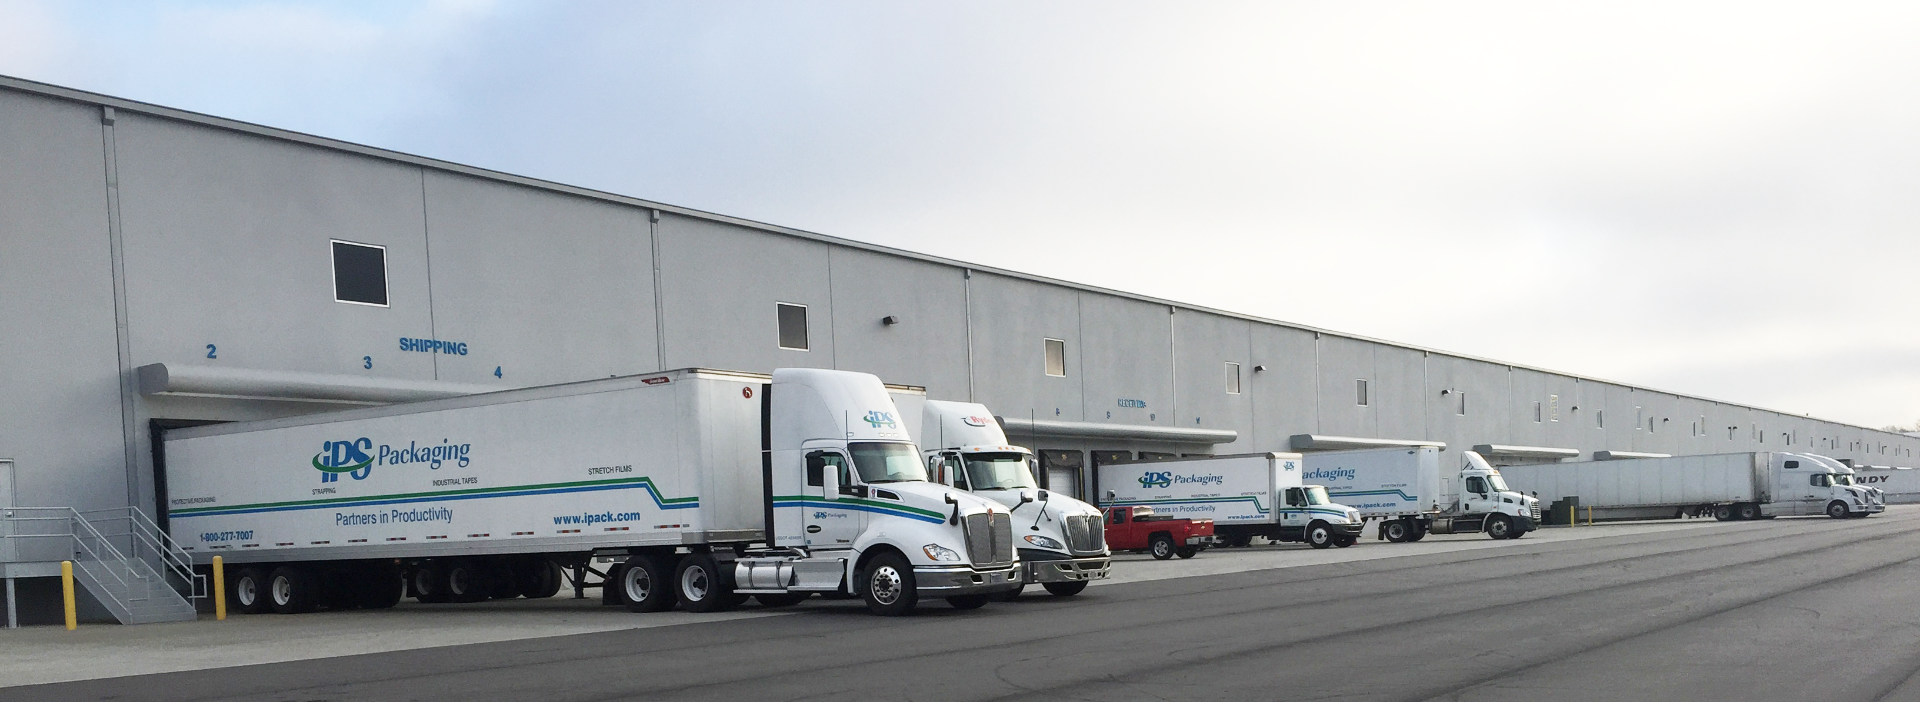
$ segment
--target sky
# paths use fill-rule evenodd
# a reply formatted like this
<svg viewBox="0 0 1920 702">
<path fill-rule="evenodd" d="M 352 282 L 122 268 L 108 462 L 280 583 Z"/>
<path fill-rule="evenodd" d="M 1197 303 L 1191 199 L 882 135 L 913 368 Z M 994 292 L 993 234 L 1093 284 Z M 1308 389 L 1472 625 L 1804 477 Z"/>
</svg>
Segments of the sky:
<svg viewBox="0 0 1920 702">
<path fill-rule="evenodd" d="M 1825 2 L 780 2 L 105 2 L 0 0 L 0 73 L 993 266 L 1393 341 L 1875 427 L 1920 422 L 1920 335 L 1912 271 L 1920 235 L 1920 4 Z"/>
</svg>

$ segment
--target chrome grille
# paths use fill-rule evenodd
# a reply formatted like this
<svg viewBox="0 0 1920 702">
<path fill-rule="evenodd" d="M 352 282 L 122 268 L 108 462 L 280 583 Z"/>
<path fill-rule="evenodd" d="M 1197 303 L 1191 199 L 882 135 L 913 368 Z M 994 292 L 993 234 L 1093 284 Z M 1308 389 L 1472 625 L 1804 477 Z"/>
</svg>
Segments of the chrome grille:
<svg viewBox="0 0 1920 702">
<path fill-rule="evenodd" d="M 964 521 L 966 542 L 971 562 L 976 565 L 1010 563 L 1013 559 L 1013 543 L 1011 517 L 1005 513 L 975 514 L 966 516 Z"/>
<path fill-rule="evenodd" d="M 1087 516 L 1070 516 L 1065 518 L 1065 531 L 1069 550 L 1075 553 L 1097 553 L 1105 550 L 1104 531 L 1104 519 L 1097 514 Z"/>
</svg>

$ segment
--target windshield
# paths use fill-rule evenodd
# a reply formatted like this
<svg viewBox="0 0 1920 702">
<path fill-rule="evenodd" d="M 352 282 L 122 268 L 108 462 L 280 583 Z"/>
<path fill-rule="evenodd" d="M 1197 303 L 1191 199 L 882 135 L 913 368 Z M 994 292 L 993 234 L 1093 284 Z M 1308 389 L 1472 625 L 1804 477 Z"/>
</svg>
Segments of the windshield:
<svg viewBox="0 0 1920 702">
<path fill-rule="evenodd" d="M 1832 481 L 1834 485 L 1854 485 L 1855 483 L 1852 475 L 1845 474 L 1832 474 Z"/>
<path fill-rule="evenodd" d="M 1509 492 L 1511 491 L 1507 484 L 1505 483 L 1501 474 L 1496 471 L 1489 474 L 1488 479 L 1495 492 Z"/>
<path fill-rule="evenodd" d="M 1038 487 L 1028 469 L 1026 456 L 1015 453 L 983 453 L 965 455 L 965 462 L 968 481 L 972 490 L 997 490 Z"/>
<path fill-rule="evenodd" d="M 1324 505 L 1331 504 L 1327 491 L 1323 486 L 1306 486 L 1304 491 L 1308 505 Z"/>
<path fill-rule="evenodd" d="M 912 444 L 898 443 L 859 442 L 848 444 L 849 451 L 862 482 L 868 484 L 889 482 L 924 481 L 928 479 L 926 468 L 920 461 L 917 450 Z"/>
</svg>

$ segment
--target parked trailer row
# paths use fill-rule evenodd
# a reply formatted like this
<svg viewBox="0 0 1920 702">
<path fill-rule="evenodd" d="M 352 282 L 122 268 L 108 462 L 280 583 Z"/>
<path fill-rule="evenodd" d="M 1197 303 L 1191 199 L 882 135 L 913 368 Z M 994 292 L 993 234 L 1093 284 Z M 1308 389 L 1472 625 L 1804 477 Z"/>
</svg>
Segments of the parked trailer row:
<svg viewBox="0 0 1920 702">
<path fill-rule="evenodd" d="M 1434 446 L 1312 453 L 1305 456 L 1305 479 L 1325 485 L 1330 497 L 1354 508 L 1364 519 L 1379 521 L 1378 537 L 1395 542 L 1420 541 L 1426 534 L 1484 533 L 1495 539 L 1519 538 L 1538 527 L 1541 518 L 1538 500 L 1508 486 L 1502 473 L 1473 451 L 1464 452 L 1458 470 L 1444 470 L 1441 448 Z"/>
<path fill-rule="evenodd" d="M 770 377 L 705 370 L 683 370 L 292 418 L 178 429 L 164 437 L 170 529 L 185 548 L 231 562 L 234 600 L 242 611 L 300 612 L 324 605 L 386 607 L 408 593 L 426 600 L 550 595 L 559 589 L 560 566 L 582 566 L 597 555 L 622 559 L 607 575 L 618 595 L 633 611 L 726 609 L 753 597 L 770 606 L 789 605 L 815 593 L 862 598 L 876 614 L 902 614 L 929 596 L 969 609 L 1025 584 L 1012 523 L 1045 517 L 1028 496 L 1009 505 L 933 482 L 886 388 L 871 374 L 783 368 Z"/>
<path fill-rule="evenodd" d="M 1597 518 L 1662 518 L 1711 515 L 1721 520 L 1752 519 L 1785 515 L 1824 514 L 1836 518 L 1863 517 L 1885 510 L 1884 494 L 1877 488 L 1854 484 L 1854 470 L 1833 459 L 1819 455 L 1783 452 L 1749 452 L 1738 453 L 1507 466 L 1506 475 L 1514 487 L 1552 499 L 1576 496 L 1582 509 L 1592 509 Z"/>
</svg>

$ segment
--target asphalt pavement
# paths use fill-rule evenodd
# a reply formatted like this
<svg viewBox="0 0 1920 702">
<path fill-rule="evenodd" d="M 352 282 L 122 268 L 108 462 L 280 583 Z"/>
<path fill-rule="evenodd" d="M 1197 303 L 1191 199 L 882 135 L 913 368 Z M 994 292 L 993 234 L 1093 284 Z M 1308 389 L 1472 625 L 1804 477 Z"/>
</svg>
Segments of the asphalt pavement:
<svg viewBox="0 0 1920 702">
<path fill-rule="evenodd" d="M 847 699 L 960 700 L 1600 700 L 1678 698 L 1765 700 L 1920 700 L 1920 510 L 1902 509 L 1866 520 L 1786 519 L 1504 543 L 1500 546 L 1111 584 L 1068 599 L 1035 594 L 975 611 L 955 611 L 935 601 L 906 619 L 869 616 L 856 602 L 811 603 L 790 614 L 449 646 L 0 689 L 0 700 L 770 700 Z M 1193 563 L 1241 556 L 1224 550 L 1202 554 Z"/>
</svg>

